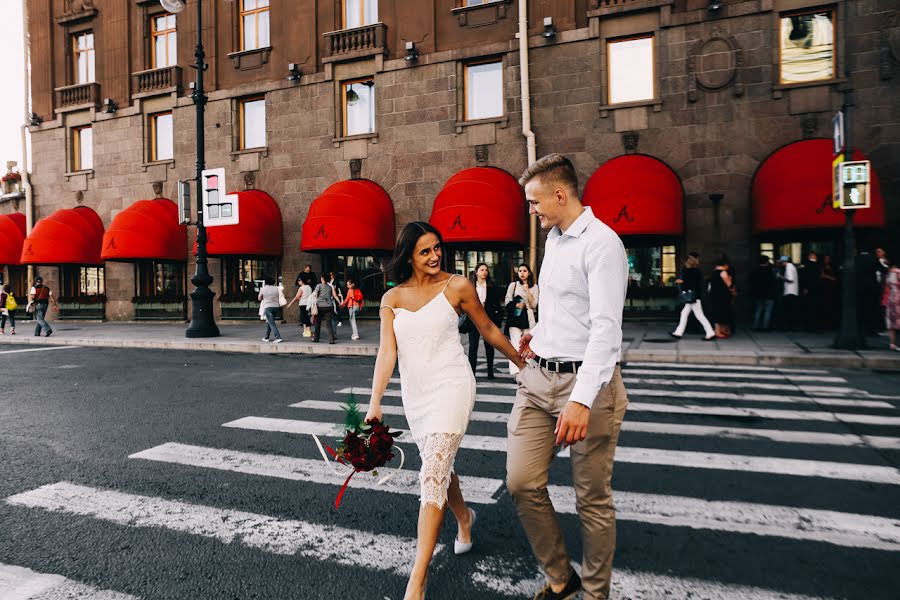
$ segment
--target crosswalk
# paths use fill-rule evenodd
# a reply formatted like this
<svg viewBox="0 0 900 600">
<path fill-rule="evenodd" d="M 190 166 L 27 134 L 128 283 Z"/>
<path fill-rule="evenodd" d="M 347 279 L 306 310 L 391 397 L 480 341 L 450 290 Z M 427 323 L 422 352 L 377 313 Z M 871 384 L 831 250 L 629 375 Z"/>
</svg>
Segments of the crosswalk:
<svg viewBox="0 0 900 600">
<path fill-rule="evenodd" d="M 795 583 L 782 590 L 765 579 L 760 586 L 730 575 L 697 577 L 695 572 L 670 565 L 662 572 L 653 563 L 641 564 L 629 550 L 633 536 L 666 538 L 687 530 L 710 540 L 723 535 L 736 559 L 759 548 L 757 540 L 794 549 L 810 546 L 812 556 L 858 550 L 898 558 L 900 550 L 900 507 L 886 508 L 874 500 L 882 493 L 900 498 L 900 472 L 883 454 L 900 451 L 900 397 L 872 394 L 825 370 L 681 365 L 676 363 L 632 363 L 622 368 L 630 402 L 616 457 L 615 493 L 622 564 L 614 571 L 613 598 L 658 598 L 660 588 L 670 600 L 694 598 L 811 600 L 828 597 L 820 592 L 807 595 Z M 418 461 L 403 416 L 399 378 L 393 378 L 382 407 L 391 426 L 407 434 L 398 441 L 412 458 L 406 469 L 378 488 L 363 474 L 351 480 L 352 493 L 341 509 L 355 516 L 348 524 L 337 525 L 312 511 L 299 518 L 255 512 L 198 501 L 64 480 L 16 493 L 2 500 L 6 505 L 26 509 L 36 518 L 48 512 L 139 531 L 159 530 L 278 556 L 293 556 L 323 564 L 357 567 L 372 573 L 401 578 L 408 574 L 415 556 L 415 529 L 385 531 L 365 515 L 380 500 L 408 513 L 412 524 L 418 505 Z M 250 414 L 221 423 L 235 447 L 213 447 L 188 439 L 166 441 L 129 454 L 127 462 L 192 470 L 209 478 L 236 477 L 257 488 L 280 481 L 310 492 L 335 491 L 344 480 L 320 459 L 309 436 L 332 438 L 340 435 L 341 403 L 351 392 L 359 399 L 367 399 L 370 388 L 338 384 L 321 396 L 291 399 L 279 415 Z M 487 381 L 484 362 L 479 363 L 476 407 L 456 464 L 465 497 L 480 512 L 479 524 L 511 509 L 505 482 L 506 423 L 517 385 L 507 373 Z M 529 597 L 543 581 L 520 536 L 516 545 L 480 537 L 464 593 L 456 597 Z M 0 600 L 75 598 L 86 600 L 136 600 L 134 596 L 93 587 L 17 565 L 0 564 Z M 577 539 L 578 523 L 575 493 L 565 468 L 570 452 L 561 448 L 547 489 L 568 533 Z M 276 454 L 240 444 L 241 435 L 258 439 L 297 439 L 290 454 Z M 443 544 L 435 552 L 436 571 L 454 558 Z M 857 500 L 874 499 L 868 506 L 850 506 L 840 498 L 846 490 Z M 822 490 L 819 497 L 798 497 L 803 489 Z"/>
</svg>

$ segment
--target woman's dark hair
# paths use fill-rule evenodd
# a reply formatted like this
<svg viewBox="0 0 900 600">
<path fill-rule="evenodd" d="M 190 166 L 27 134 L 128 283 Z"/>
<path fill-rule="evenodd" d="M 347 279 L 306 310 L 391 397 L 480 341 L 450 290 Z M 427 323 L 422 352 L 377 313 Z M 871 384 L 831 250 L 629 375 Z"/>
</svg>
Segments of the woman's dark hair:
<svg viewBox="0 0 900 600">
<path fill-rule="evenodd" d="M 263 279 L 266 285 L 274 285 L 275 283 L 275 277 L 270 275 L 265 275 Z"/>
<path fill-rule="evenodd" d="M 486 279 L 486 285 L 490 286 L 492 283 L 489 266 L 485 263 L 480 263 L 470 272 L 469 277 L 470 281 L 474 284 L 478 283 L 477 282 L 477 273 L 479 269 L 483 266 L 487 269 L 488 273 Z"/>
<path fill-rule="evenodd" d="M 353 284 L 352 285 L 356 286 L 356 283 L 354 279 L 350 278 L 348 278 L 345 283 L 345 285 L 349 286 L 349 285 Z"/>
<path fill-rule="evenodd" d="M 524 267 L 528 270 L 528 275 L 527 282 L 529 287 L 534 287 L 534 275 L 532 269 L 527 264 L 523 263 L 518 266 L 515 272 L 517 272 L 516 277 L 516 281 L 519 281 L 518 270 Z"/>
<path fill-rule="evenodd" d="M 10 293 L 11 291 L 11 285 L 9 284 L 5 284 L 3 287 L 3 291 L 7 293 Z"/>
<path fill-rule="evenodd" d="M 412 273 L 411 259 L 418 241 L 422 236 L 430 233 L 435 235 L 438 239 L 439 243 L 443 244 L 443 240 L 439 231 L 427 222 L 416 221 L 407 224 L 401 231 L 398 237 L 393 256 L 386 269 L 390 278 L 399 285 L 411 277 Z"/>
</svg>

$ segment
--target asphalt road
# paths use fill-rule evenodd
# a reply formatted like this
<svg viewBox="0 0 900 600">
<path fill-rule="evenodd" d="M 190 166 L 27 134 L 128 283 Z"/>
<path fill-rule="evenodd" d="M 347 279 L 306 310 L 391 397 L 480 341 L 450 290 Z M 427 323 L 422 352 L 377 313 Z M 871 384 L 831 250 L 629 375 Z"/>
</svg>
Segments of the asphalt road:
<svg viewBox="0 0 900 600">
<path fill-rule="evenodd" d="M 331 506 L 342 477 L 326 471 L 310 434 L 342 420 L 338 407 L 346 387 L 367 388 L 374 360 L 65 347 L 34 351 L 34 347 L 3 346 L 0 394 L 0 599 L 244 599 L 401 598 L 416 533 L 418 455 L 406 435 L 406 471 L 380 489 L 360 475 L 338 511 Z M 627 599 L 897 599 L 900 572 L 900 374 L 832 370 L 740 369 L 631 364 L 624 369 L 631 405 L 619 444 L 614 480 L 619 517 L 613 598 Z M 451 551 L 456 528 L 448 516 L 429 582 L 429 600 L 530 598 L 541 582 L 505 487 L 504 419 L 514 392 L 509 378 L 492 387 L 480 376 L 477 412 L 455 466 L 478 515 L 473 553 L 458 558 Z M 580 561 L 578 521 L 573 509 L 568 458 L 559 456 L 551 469 L 551 482 L 573 559 Z M 387 415 L 391 426 L 407 427 L 402 415 Z M 400 408 L 400 397 L 390 396 L 384 404 Z"/>
</svg>

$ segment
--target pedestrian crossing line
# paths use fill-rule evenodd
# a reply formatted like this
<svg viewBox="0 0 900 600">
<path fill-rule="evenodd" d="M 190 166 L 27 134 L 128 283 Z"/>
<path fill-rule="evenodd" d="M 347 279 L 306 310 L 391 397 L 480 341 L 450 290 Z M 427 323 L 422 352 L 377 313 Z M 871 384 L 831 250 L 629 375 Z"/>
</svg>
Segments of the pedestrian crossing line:
<svg viewBox="0 0 900 600">
<path fill-rule="evenodd" d="M 44 352 L 58 350 L 62 350 L 80 348 L 80 346 L 71 346 L 68 345 L 64 346 L 57 346 L 47 347 L 33 348 L 12 350 L 8 350 L 0 351 L 0 354 L 31 353 L 29 352 Z"/>
<path fill-rule="evenodd" d="M 344 436 L 344 427 L 339 424 L 333 423 L 250 416 L 223 424 L 223 427 L 237 428 L 251 430 L 277 432 L 295 434 L 340 437 Z M 492 451 L 506 451 L 506 437 L 487 436 L 467 434 L 462 440 L 461 447 L 466 449 Z M 401 442 L 413 443 L 408 430 L 398 428 L 391 426 L 391 430 L 402 433 L 406 436 L 398 441 Z"/>
<path fill-rule="evenodd" d="M 661 404 L 632 401 L 628 403 L 628 410 L 704 416 L 727 417 L 763 418 L 789 420 L 805 420 L 821 422 L 836 422 L 892 426 L 900 426 L 900 417 L 877 415 L 815 411 L 799 411 L 795 410 L 685 404 Z M 514 404 L 516 397 L 509 395 L 490 395 L 476 394 L 476 402 L 502 404 Z M 307 400 L 289 406 L 296 408 L 322 408 L 322 405 L 333 404 L 324 410 L 341 410 L 339 404 L 335 402 Z M 503 418 L 491 417 L 496 413 L 482 413 L 475 411 L 469 419 L 490 422 L 505 422 L 508 416 L 503 413 Z M 401 390 L 386 390 L 384 397 L 401 397 Z M 402 406 L 400 412 L 386 413 L 388 406 L 381 405 L 386 414 L 402 414 Z M 370 393 L 365 389 L 355 388 L 356 392 Z M 335 393 L 345 393 L 351 388 L 346 388 Z"/>
<path fill-rule="evenodd" d="M 719 372 L 712 374 L 700 371 L 690 372 L 675 370 L 665 370 L 630 368 L 622 368 L 623 375 L 662 376 L 668 376 L 679 377 L 687 375 L 698 376 L 704 376 L 716 379 L 745 379 L 750 381 L 759 380 L 766 380 L 779 381 L 788 380 L 798 382 L 843 383 L 848 383 L 844 377 L 817 375 L 782 374 L 756 373 L 731 373 Z"/>
<path fill-rule="evenodd" d="M 686 371 L 698 371 L 701 366 L 703 371 L 711 370 L 736 372 L 740 371 L 763 372 L 796 373 L 794 374 L 820 374 L 827 375 L 830 371 L 823 369 L 785 368 L 780 367 L 739 365 L 701 365 L 689 363 L 684 363 L 629 361 L 623 364 L 623 369 L 635 367 L 640 368 L 659 368 L 676 369 Z"/>
<path fill-rule="evenodd" d="M 739 472 L 750 472 L 801 477 L 814 477 L 894 485 L 900 485 L 900 471 L 892 467 L 873 465 L 772 457 L 686 451 L 637 447 L 618 446 L 614 460 L 618 463 L 643 464 L 687 468 L 725 470 Z M 501 451 L 505 448 L 505 437 L 496 436 L 497 441 L 489 448 L 483 443 L 479 449 Z M 394 414 L 403 414 L 402 407 L 382 406 L 383 410 L 391 408 Z M 561 449 L 558 455 L 563 458 L 570 458 L 570 449 Z M 317 401 L 304 401 L 303 405 Z M 368 408 L 360 406 L 360 411 Z"/>
<path fill-rule="evenodd" d="M 900 437 L 874 436 L 804 431 L 707 426 L 627 420 L 622 423 L 622 431 L 629 432 L 679 436 L 718 437 L 726 439 L 749 441 L 766 441 L 795 444 L 828 445 L 847 447 L 873 447 L 883 449 L 900 450 Z M 251 430 L 340 437 L 343 427 L 335 423 L 262 417 L 247 417 L 223 424 L 223 426 Z M 506 436 L 491 436 L 466 434 L 461 443 L 462 448 L 478 450 L 506 452 Z M 405 429 L 391 428 L 406 433 Z"/>
<path fill-rule="evenodd" d="M 650 523 L 674 527 L 681 527 L 802 540 L 823 542 L 839 546 L 900 552 L 900 520 L 882 517 L 796 507 L 727 501 L 716 501 L 694 498 L 630 492 L 615 491 L 613 495 L 617 520 Z M 562 514 L 577 514 L 574 487 L 551 485 L 547 488 L 556 511 Z"/>
<path fill-rule="evenodd" d="M 610 598 L 655 599 L 663 597 L 667 600 L 696 600 L 701 599 L 730 600 L 831 600 L 826 598 L 793 594 L 749 586 L 727 584 L 693 578 L 683 578 L 614 567 L 612 575 Z M 531 560 L 526 568 L 521 561 L 492 557 L 488 557 L 477 561 L 471 578 L 478 585 L 500 595 L 519 598 L 530 597 L 546 583 L 545 577 L 539 573 L 532 577 L 516 579 L 509 574 L 538 570 Z"/>
<path fill-rule="evenodd" d="M 232 509 L 223 509 L 173 500 L 89 487 L 68 482 L 58 482 L 6 498 L 6 504 L 92 518 L 126 527 L 158 528 L 215 540 L 225 544 L 235 544 L 277 555 L 297 555 L 322 561 L 389 572 L 404 576 L 408 575 L 415 558 L 416 539 L 297 520 L 289 520 Z M 439 544 L 436 554 L 444 549 Z"/>
<path fill-rule="evenodd" d="M 129 458 L 177 464 L 303 482 L 340 486 L 350 471 L 339 465 L 336 467 L 342 475 L 336 475 L 322 459 L 307 459 L 277 455 L 252 453 L 182 444 L 170 442 L 130 455 Z M 360 475 L 350 480 L 350 487 L 367 488 L 390 493 L 418 496 L 421 490 L 417 471 L 403 470 L 395 473 L 393 478 L 376 488 L 371 478 Z M 495 504 L 503 484 L 503 480 L 461 475 L 460 479 L 467 501 L 477 504 Z"/>
<path fill-rule="evenodd" d="M 515 397 L 511 395 L 476 394 L 476 401 L 496 403 L 509 404 L 514 403 Z M 338 394 L 362 394 L 366 396 L 370 396 L 372 388 L 344 388 L 334 391 Z M 386 389 L 383 395 L 385 397 L 402 397 L 402 392 L 398 389 Z"/>
<path fill-rule="evenodd" d="M 68 579 L 60 575 L 44 574 L 22 567 L 0 563 L 0 600 L 138 600 L 135 596 L 108 590 L 103 590 Z"/>
<path fill-rule="evenodd" d="M 854 388 L 829 386 L 806 386 L 791 384 L 783 384 L 754 382 L 747 385 L 760 390 L 802 391 L 808 394 L 815 394 L 848 396 L 856 394 L 865 397 L 870 397 L 868 393 Z M 623 382 L 627 385 L 661 385 L 679 387 L 707 387 L 732 389 L 741 384 L 737 382 L 691 379 L 655 379 L 640 377 L 623 377 Z"/>
<path fill-rule="evenodd" d="M 339 403 L 334 401 L 305 400 L 289 405 L 290 408 L 309 409 L 340 412 L 344 411 Z M 470 420 L 482 422 L 507 423 L 509 414 L 493 412 L 473 411 L 470 416 Z M 390 405 L 382 405 L 381 408 L 384 415 L 399 416 L 406 416 L 402 406 Z M 368 404 L 359 404 L 359 411 L 364 412 L 368 410 Z"/>
</svg>

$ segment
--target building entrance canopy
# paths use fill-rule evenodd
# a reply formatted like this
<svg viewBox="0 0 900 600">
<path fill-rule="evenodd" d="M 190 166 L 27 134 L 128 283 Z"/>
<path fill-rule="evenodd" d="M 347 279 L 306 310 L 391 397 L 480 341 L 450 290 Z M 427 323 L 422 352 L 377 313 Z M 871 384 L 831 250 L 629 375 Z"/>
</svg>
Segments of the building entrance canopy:
<svg viewBox="0 0 900 600">
<path fill-rule="evenodd" d="M 302 227 L 301 248 L 302 252 L 329 252 L 350 255 L 391 253 L 395 244 L 395 216 L 392 202 L 385 190 L 372 181 L 360 179 L 337 182 L 326 189 L 312 204 Z"/>
<path fill-rule="evenodd" d="M 24 242 L 21 257 L 21 264 L 42 265 L 74 264 L 79 265 L 100 265 L 102 241 L 104 229 L 101 219 L 93 209 L 86 207 L 78 207 L 71 209 L 60 209 L 36 223 L 31 233 Z"/>
<path fill-rule="evenodd" d="M 461 171 L 450 178 L 436 197 L 429 223 L 440 231 L 445 243 L 512 246 L 526 246 L 528 238 L 528 211 L 523 190 L 516 179 L 503 170 L 489 167 L 476 167 Z"/>
<path fill-rule="evenodd" d="M 595 171 L 584 188 L 583 204 L 591 207 L 594 215 L 615 231 L 620 236 L 639 235 L 665 237 L 681 236 L 684 231 L 683 189 L 679 178 L 671 168 L 663 162 L 651 156 L 636 154 L 619 156 L 608 161 Z"/>
<path fill-rule="evenodd" d="M 239 198 L 239 224 L 207 227 L 207 249 L 209 256 L 265 256 L 280 257 L 283 251 L 282 220 L 280 210 L 272 197 L 260 190 L 235 191 Z M 196 255 L 196 241 L 193 251 Z"/>
<path fill-rule="evenodd" d="M 178 208 L 172 201 L 167 199 L 138 200 L 116 216 L 103 237 L 101 259 L 113 261 L 131 261 L 146 260 L 169 261 L 187 261 L 187 235 L 186 226 L 178 224 Z"/>
<path fill-rule="evenodd" d="M 25 215 L 18 213 L 10 213 L 12 214 L 0 215 L 0 265 L 16 266 L 20 265 L 22 249 L 26 236 L 26 222 Z"/>
<path fill-rule="evenodd" d="M 832 208 L 833 162 L 832 139 L 812 139 L 792 143 L 781 148 L 768 157 L 759 167 L 753 179 L 752 190 L 753 230 L 755 234 L 784 231 L 843 227 L 845 218 L 842 210 Z M 864 227 L 885 227 L 884 203 L 877 176 L 873 168 L 870 188 L 871 208 L 855 210 L 854 225 Z M 867 160 L 858 150 L 851 160 Z"/>
</svg>

